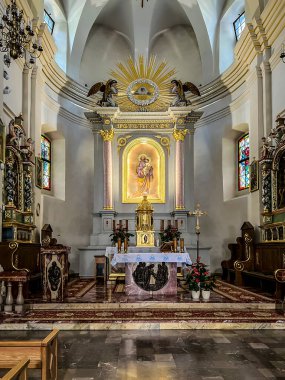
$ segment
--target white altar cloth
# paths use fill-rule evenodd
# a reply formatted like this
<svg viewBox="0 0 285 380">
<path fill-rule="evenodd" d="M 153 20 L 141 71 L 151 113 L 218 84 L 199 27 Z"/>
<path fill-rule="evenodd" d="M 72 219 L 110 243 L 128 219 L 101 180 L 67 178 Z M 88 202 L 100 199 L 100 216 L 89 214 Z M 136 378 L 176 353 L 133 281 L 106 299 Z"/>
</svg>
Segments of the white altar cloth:
<svg viewBox="0 0 285 380">
<path fill-rule="evenodd" d="M 111 262 L 112 266 L 123 263 L 137 263 L 141 262 L 152 263 L 156 262 L 157 263 L 161 262 L 170 263 L 185 263 L 191 266 L 192 262 L 188 253 L 186 252 L 182 253 L 178 252 L 177 253 L 149 252 L 132 252 L 128 253 L 120 253 L 122 254 L 115 253 L 113 258 Z"/>
</svg>

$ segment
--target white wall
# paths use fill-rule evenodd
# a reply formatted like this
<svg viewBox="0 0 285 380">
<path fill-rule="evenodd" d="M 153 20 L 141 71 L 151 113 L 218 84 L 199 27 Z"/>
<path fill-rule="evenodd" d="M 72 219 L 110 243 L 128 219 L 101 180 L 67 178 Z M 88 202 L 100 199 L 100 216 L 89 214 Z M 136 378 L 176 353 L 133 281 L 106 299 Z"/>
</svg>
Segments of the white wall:
<svg viewBox="0 0 285 380">
<path fill-rule="evenodd" d="M 82 58 L 80 69 L 80 82 L 83 84 L 87 84 L 90 88 L 95 82 L 108 80 L 110 76 L 109 72 L 115 67 L 118 62 L 125 61 L 131 54 L 131 49 L 127 40 L 121 35 L 112 30 L 100 25 L 93 27 L 90 32 L 90 35 L 86 44 Z"/>
<path fill-rule="evenodd" d="M 202 83 L 202 64 L 196 37 L 191 26 L 175 26 L 158 35 L 152 42 L 151 54 L 157 55 L 158 59 L 161 60 L 167 59 L 170 68 L 175 68 L 177 73 L 177 78 L 183 81 L 192 81 L 197 86 Z"/>
</svg>

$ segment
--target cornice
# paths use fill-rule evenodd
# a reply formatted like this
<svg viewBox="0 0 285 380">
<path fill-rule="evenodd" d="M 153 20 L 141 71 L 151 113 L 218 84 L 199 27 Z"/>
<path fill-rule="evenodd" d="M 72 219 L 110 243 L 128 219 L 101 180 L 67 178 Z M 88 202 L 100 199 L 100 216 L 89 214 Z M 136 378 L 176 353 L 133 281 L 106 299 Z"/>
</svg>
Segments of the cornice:
<svg viewBox="0 0 285 380">
<path fill-rule="evenodd" d="M 238 89 L 247 81 L 247 86 L 249 82 L 248 78 L 255 58 L 269 49 L 285 27 L 285 4 L 284 0 L 270 0 L 260 17 L 251 21 L 247 26 L 235 48 L 235 61 L 223 74 L 210 83 L 200 88 L 201 97 L 191 97 L 193 108 L 197 109 L 201 109 L 224 98 Z M 95 108 L 95 103 L 91 98 L 87 98 L 87 89 L 82 85 L 67 76 L 57 65 L 54 61 L 55 47 L 54 42 L 49 32 L 45 26 L 40 25 L 39 28 L 43 35 L 44 51 L 40 58 L 42 66 L 42 70 L 45 82 L 55 93 L 86 110 L 91 110 Z M 71 120 L 85 124 L 85 120 L 81 117 L 72 114 L 70 111 L 60 107 L 60 113 Z M 273 69 L 278 63 L 278 58 L 277 53 L 273 52 L 274 56 L 268 60 Z M 216 111 L 214 118 L 220 118 L 218 113 L 225 114 L 227 107 L 222 111 Z M 202 125 L 204 119 L 208 118 L 208 115 L 199 121 L 196 125 Z M 21 0 L 24 4 L 25 0 Z M 143 116 L 147 117 L 147 113 Z"/>
</svg>

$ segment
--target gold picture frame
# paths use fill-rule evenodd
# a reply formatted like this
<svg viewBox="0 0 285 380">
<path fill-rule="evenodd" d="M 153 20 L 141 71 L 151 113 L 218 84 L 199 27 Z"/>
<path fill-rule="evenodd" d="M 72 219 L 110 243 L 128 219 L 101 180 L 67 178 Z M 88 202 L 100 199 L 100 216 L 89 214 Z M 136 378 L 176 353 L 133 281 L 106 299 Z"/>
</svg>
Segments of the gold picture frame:
<svg viewBox="0 0 285 380">
<path fill-rule="evenodd" d="M 258 161 L 254 159 L 250 165 L 250 192 L 253 192 L 258 190 L 259 188 L 259 163 Z"/>
<path fill-rule="evenodd" d="M 0 120 L 0 163 L 5 163 L 5 159 L 6 141 L 6 128 L 1 119 Z"/>
<path fill-rule="evenodd" d="M 122 203 L 133 203 L 135 204 L 141 202 L 143 195 L 148 195 L 148 200 L 152 203 L 165 203 L 165 154 L 161 145 L 153 139 L 148 137 L 141 137 L 133 140 L 126 146 L 123 152 L 122 157 Z"/>
<path fill-rule="evenodd" d="M 42 189 L 43 183 L 42 184 L 42 179 L 43 163 L 41 158 L 39 157 L 35 157 L 35 186 L 41 189 Z"/>
</svg>

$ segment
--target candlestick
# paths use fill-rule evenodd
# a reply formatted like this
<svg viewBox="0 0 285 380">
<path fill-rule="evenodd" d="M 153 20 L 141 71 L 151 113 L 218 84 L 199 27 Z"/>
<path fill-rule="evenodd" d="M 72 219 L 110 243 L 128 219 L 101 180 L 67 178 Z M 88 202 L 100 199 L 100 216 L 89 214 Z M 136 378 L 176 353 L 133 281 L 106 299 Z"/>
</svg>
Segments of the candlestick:
<svg viewBox="0 0 285 380">
<path fill-rule="evenodd" d="M 184 238 L 180 238 L 180 252 L 183 253 L 184 251 Z"/>
<path fill-rule="evenodd" d="M 173 251 L 176 252 L 177 252 L 177 238 L 173 238 Z"/>
<path fill-rule="evenodd" d="M 118 253 L 121 253 L 121 249 L 122 243 L 121 238 L 118 238 L 118 242 L 117 240 L 118 246 Z"/>
<path fill-rule="evenodd" d="M 128 239 L 129 238 L 125 237 L 124 242 L 124 253 L 127 253 L 128 249 Z"/>
</svg>

